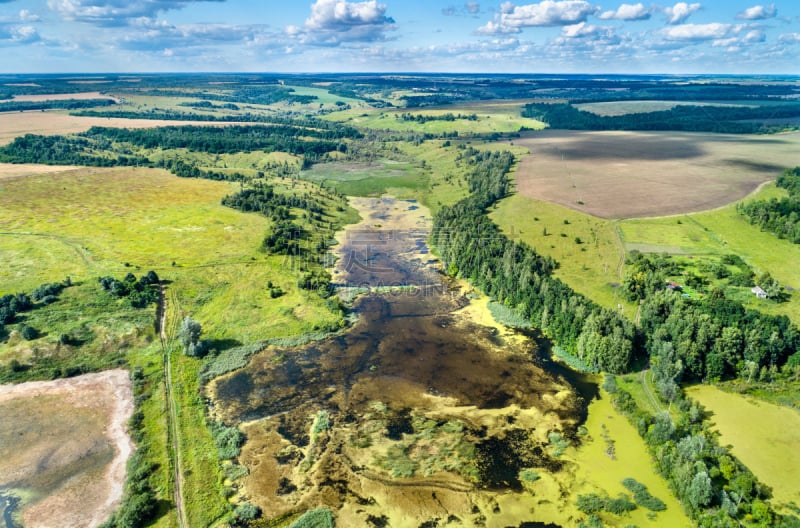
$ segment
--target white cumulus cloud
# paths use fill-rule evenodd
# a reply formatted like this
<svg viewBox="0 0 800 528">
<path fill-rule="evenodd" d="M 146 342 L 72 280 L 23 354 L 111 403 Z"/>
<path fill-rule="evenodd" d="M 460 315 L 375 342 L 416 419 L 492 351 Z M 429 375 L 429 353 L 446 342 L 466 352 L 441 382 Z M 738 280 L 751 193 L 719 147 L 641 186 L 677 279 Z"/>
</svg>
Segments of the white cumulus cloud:
<svg viewBox="0 0 800 528">
<path fill-rule="evenodd" d="M 290 26 L 286 29 L 287 34 L 306 43 L 321 45 L 336 46 L 344 42 L 372 42 L 386 40 L 386 32 L 394 29 L 395 20 L 386 15 L 387 6 L 374 0 L 359 2 L 349 2 L 345 0 L 317 0 L 311 7 L 311 14 L 302 27 Z"/>
<path fill-rule="evenodd" d="M 32 13 L 26 9 L 22 9 L 19 13 L 19 19 L 24 22 L 37 22 L 41 21 L 41 17 L 39 15 Z"/>
<path fill-rule="evenodd" d="M 736 18 L 742 20 L 761 20 L 773 18 L 777 15 L 777 9 L 773 3 L 769 6 L 757 5 L 749 8 L 737 14 Z"/>
<path fill-rule="evenodd" d="M 740 26 L 735 26 L 731 24 L 717 23 L 710 23 L 706 24 L 685 24 L 668 27 L 660 31 L 661 35 L 669 40 L 682 41 L 698 41 L 723 39 L 740 30 Z"/>
<path fill-rule="evenodd" d="M 63 19 L 80 21 L 101 26 L 127 26 L 130 20 L 143 17 L 154 18 L 161 12 L 183 8 L 193 3 L 202 2 L 221 2 L 225 0 L 48 0 L 46 5 Z"/>
<path fill-rule="evenodd" d="M 643 5 L 642 3 L 635 4 L 623 4 L 616 10 L 611 10 L 603 12 L 597 17 L 606 20 L 612 19 L 629 21 L 640 20 L 645 20 L 651 18 L 651 10 Z"/>
<path fill-rule="evenodd" d="M 560 1 L 544 0 L 540 3 L 517 6 L 507 1 L 501 5 L 501 12 L 496 16 L 494 21 L 490 21 L 485 25 L 478 29 L 478 33 L 516 33 L 525 27 L 548 26 L 565 26 L 585 22 L 588 16 L 596 13 L 600 8 L 593 5 L 583 0 L 564 0 Z"/>
<path fill-rule="evenodd" d="M 664 12 L 667 17 L 667 22 L 670 24 L 681 24 L 692 14 L 703 7 L 700 3 L 687 4 L 686 2 L 678 2 L 673 6 L 664 8 Z"/>
</svg>

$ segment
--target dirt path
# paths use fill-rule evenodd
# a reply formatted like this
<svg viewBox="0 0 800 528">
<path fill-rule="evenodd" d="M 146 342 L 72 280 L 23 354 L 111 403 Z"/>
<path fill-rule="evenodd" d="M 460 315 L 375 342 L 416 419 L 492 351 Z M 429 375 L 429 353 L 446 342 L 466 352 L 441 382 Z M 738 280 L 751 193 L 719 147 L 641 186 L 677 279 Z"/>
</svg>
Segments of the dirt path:
<svg viewBox="0 0 800 528">
<path fill-rule="evenodd" d="M 161 343 L 164 358 L 165 380 L 165 388 L 168 411 L 168 429 L 170 437 L 169 450 L 173 471 L 174 491 L 174 497 L 178 523 L 180 527 L 188 526 L 186 514 L 183 502 L 182 487 L 182 469 L 180 439 L 172 379 L 171 358 L 171 346 L 174 336 L 167 333 L 166 324 L 167 303 L 164 283 L 159 284 L 160 294 L 157 310 L 158 331 Z"/>
<path fill-rule="evenodd" d="M 664 408 L 661 406 L 653 392 L 651 385 L 647 379 L 647 375 L 650 371 L 647 369 L 640 371 L 639 378 L 641 383 L 643 387 L 645 393 L 654 409 L 659 413 L 664 411 Z"/>
<path fill-rule="evenodd" d="M 51 400 L 56 407 L 50 410 L 78 421 L 70 427 L 79 429 L 86 438 L 93 432 L 82 426 L 81 416 L 102 414 L 102 427 L 96 433 L 105 440 L 113 451 L 113 457 L 101 470 L 98 480 L 83 473 L 73 475 L 55 490 L 32 504 L 23 507 L 22 516 L 25 527 L 100 526 L 120 504 L 123 493 L 126 475 L 126 462 L 135 448 L 127 432 L 127 423 L 134 409 L 130 377 L 126 370 L 117 369 L 71 378 L 0 386 L 0 405 L 36 404 L 33 399 Z M 51 424 L 43 424 L 44 429 L 31 438 L 27 453 L 20 458 L 15 456 L 11 467 L 4 467 L 0 473 L 6 473 L 5 477 L 25 483 L 28 478 L 35 478 L 43 471 L 59 471 L 60 464 L 75 464 L 91 454 L 84 441 L 59 437 L 57 433 L 46 430 Z M 46 454 L 45 458 L 39 459 L 37 453 Z"/>
</svg>

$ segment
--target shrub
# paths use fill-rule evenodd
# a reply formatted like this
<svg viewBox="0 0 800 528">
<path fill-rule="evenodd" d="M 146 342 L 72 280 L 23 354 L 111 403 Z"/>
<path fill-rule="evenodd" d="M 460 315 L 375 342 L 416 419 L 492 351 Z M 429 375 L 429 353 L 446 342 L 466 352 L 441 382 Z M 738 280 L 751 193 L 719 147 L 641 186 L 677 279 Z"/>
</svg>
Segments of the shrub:
<svg viewBox="0 0 800 528">
<path fill-rule="evenodd" d="M 236 507 L 234 513 L 237 519 L 248 521 L 253 520 L 260 516 L 261 512 L 260 508 L 254 505 L 247 503 L 242 503 Z"/>
<path fill-rule="evenodd" d="M 590 514 L 599 512 L 604 510 L 606 501 L 602 496 L 594 493 L 579 495 L 576 502 L 578 509 L 585 513 Z"/>
<path fill-rule="evenodd" d="M 326 509 L 316 509 L 308 511 L 290 525 L 289 528 L 334 528 L 334 519 L 332 513 Z"/>
<path fill-rule="evenodd" d="M 39 337 L 39 332 L 33 327 L 27 325 L 23 325 L 20 330 L 20 333 L 24 339 L 29 341 L 35 339 Z"/>
<path fill-rule="evenodd" d="M 640 483 L 634 479 L 630 478 L 627 478 L 622 481 L 624 487 L 633 493 L 636 504 L 652 511 L 662 511 L 666 509 L 665 503 L 656 497 L 652 496 L 647 489 L 645 485 Z"/>
</svg>

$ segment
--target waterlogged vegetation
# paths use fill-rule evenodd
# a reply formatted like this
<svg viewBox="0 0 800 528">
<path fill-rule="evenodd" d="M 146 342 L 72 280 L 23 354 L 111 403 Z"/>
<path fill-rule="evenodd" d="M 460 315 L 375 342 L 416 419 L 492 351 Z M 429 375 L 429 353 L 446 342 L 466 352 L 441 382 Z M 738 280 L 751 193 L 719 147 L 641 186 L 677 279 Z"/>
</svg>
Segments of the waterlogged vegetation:
<svg viewBox="0 0 800 528">
<path fill-rule="evenodd" d="M 750 414 L 765 421 L 746 431 L 730 410 L 741 407 L 741 395 L 710 398 L 703 388 L 689 390 L 707 409 L 683 395 L 685 382 L 721 380 L 721 387 L 796 406 L 798 359 L 796 244 L 792 244 L 792 171 L 738 206 L 726 205 L 795 165 L 796 135 L 682 134 L 675 130 L 773 133 L 791 129 L 799 114 L 792 81 L 736 83 L 653 77 L 631 78 L 464 76 L 292 75 L 118 76 L 102 76 L 102 95 L 52 77 L 4 85 L 6 105 L 32 104 L 44 112 L 14 114 L 21 127 L 0 151 L 4 163 L 51 163 L 51 174 L 18 172 L 0 180 L 0 374 L 4 382 L 61 377 L 120 366 L 131 370 L 136 408 L 128 429 L 138 448 L 131 459 L 119 509 L 106 526 L 346 526 L 433 525 L 522 526 L 535 521 L 560 526 L 796 526 L 797 497 L 775 445 L 795 441 L 779 429 L 765 439 L 751 434 L 791 420 L 762 407 Z M 24 120 L 39 114 L 76 121 L 60 135 L 25 135 Z M 337 237 L 339 267 L 352 266 L 364 244 L 380 243 L 361 282 L 341 271 L 331 274 Z M 425 244 L 424 205 L 433 215 L 433 245 L 449 280 L 443 283 Z M 547 357 L 551 354 L 580 370 L 631 374 L 606 378 L 602 389 Z M 364 232 L 341 231 L 359 219 L 346 196 L 373 197 L 373 202 L 358 201 Z M 449 279 L 472 282 L 468 300 Z M 640 177 L 642 171 L 664 184 L 655 191 Z M 614 166 L 600 180 L 588 169 Z M 767 300 L 754 297 L 755 285 L 767 292 Z M 88 126 L 101 118 L 116 128 Z M 486 326 L 493 317 L 508 327 Z"/>
</svg>

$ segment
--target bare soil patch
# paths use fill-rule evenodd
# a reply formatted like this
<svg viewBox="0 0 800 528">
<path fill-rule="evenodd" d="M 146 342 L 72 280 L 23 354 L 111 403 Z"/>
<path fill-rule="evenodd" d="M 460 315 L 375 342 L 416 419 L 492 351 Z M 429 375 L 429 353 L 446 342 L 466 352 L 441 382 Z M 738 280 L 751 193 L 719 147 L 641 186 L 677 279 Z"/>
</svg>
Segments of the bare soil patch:
<svg viewBox="0 0 800 528">
<path fill-rule="evenodd" d="M 75 116 L 53 112 L 31 111 L 33 112 L 12 112 L 0 113 L 0 145 L 11 143 L 15 138 L 26 134 L 53 135 L 83 132 L 94 126 L 122 128 L 152 128 L 166 126 L 197 125 L 214 125 L 223 126 L 229 123 L 194 121 L 182 121 L 114 118 L 92 117 Z"/>
<path fill-rule="evenodd" d="M 123 491 L 126 463 L 134 447 L 127 433 L 126 424 L 133 411 L 133 397 L 128 371 L 113 370 L 100 373 L 52 381 L 0 386 L 0 488 L 24 489 L 22 515 L 24 527 L 98 526 L 107 519 L 119 504 Z"/>
<path fill-rule="evenodd" d="M 530 134 L 513 142 L 528 148 L 531 153 L 521 161 L 516 178 L 517 190 L 522 195 L 553 202 L 603 218 L 627 218 L 672 215 L 712 209 L 745 197 L 764 182 L 775 178 L 786 168 L 800 164 L 800 134 L 794 133 L 768 136 L 665 132 L 601 132 L 546 131 Z"/>
</svg>

